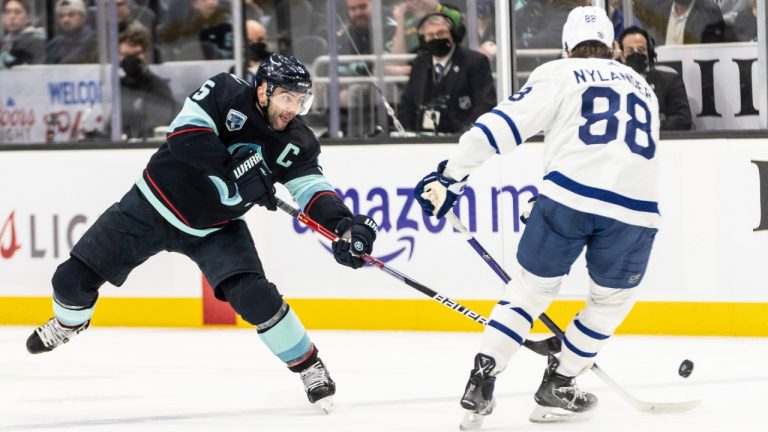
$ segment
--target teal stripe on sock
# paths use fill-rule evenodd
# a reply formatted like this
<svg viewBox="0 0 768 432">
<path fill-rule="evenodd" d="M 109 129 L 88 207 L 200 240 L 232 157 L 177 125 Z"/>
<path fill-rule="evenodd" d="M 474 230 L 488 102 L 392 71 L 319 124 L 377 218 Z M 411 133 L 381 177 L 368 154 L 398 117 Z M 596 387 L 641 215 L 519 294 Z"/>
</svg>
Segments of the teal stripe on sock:
<svg viewBox="0 0 768 432">
<path fill-rule="evenodd" d="M 53 306 L 54 314 L 59 322 L 67 326 L 77 326 L 91 319 L 94 311 L 94 307 L 80 310 L 69 309 L 59 305 L 54 299 Z"/>
<path fill-rule="evenodd" d="M 259 334 L 259 336 L 269 349 L 283 361 L 288 362 L 297 358 L 306 353 L 310 348 L 311 342 L 300 320 L 292 310 L 289 310 L 285 317 L 277 324 L 265 332 Z"/>
<path fill-rule="evenodd" d="M 305 333 L 304 337 L 295 346 L 288 350 L 277 354 L 277 355 L 284 363 L 289 363 L 295 360 L 304 357 L 308 353 L 311 348 L 311 342 L 309 336 Z"/>
</svg>

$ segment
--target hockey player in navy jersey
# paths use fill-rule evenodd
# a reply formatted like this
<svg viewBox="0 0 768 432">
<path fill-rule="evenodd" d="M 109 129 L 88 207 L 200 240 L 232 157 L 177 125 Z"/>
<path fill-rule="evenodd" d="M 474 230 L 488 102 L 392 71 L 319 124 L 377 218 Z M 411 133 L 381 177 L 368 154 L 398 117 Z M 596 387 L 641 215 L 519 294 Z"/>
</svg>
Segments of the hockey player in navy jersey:
<svg viewBox="0 0 768 432">
<path fill-rule="evenodd" d="M 659 126 L 658 101 L 643 77 L 612 59 L 613 27 L 602 8 L 579 7 L 570 12 L 561 37 L 566 58 L 546 63 L 535 70 L 521 90 L 481 117 L 470 130 L 461 136 L 455 153 L 417 184 L 414 194 L 425 212 L 441 217 L 450 211 L 462 192 L 469 174 L 494 154 L 508 153 L 541 130 L 544 134 L 544 181 L 517 248 L 518 267 L 499 302 L 493 309 L 460 404 L 466 411 L 462 426 L 468 429 L 479 427 L 484 415 L 490 414 L 495 404 L 493 397 L 494 382 L 527 337 L 535 319 L 545 311 L 560 289 L 561 281 L 585 247 L 590 289 L 586 307 L 575 317 L 566 330 L 560 358 L 552 356 L 534 400 L 536 405 L 529 419 L 535 422 L 564 421 L 587 415 L 598 403 L 595 395 L 579 390 L 574 379 L 592 365 L 594 358 L 633 307 L 635 290 L 644 275 L 659 221 L 657 175 Z"/>
<path fill-rule="evenodd" d="M 292 371 L 300 374 L 309 400 L 327 411 L 331 410 L 335 385 L 299 319 L 266 276 L 249 231 L 241 217 L 253 207 L 276 210 L 274 182 L 283 183 L 306 214 L 341 237 L 333 246 L 335 260 L 354 269 L 365 265 L 359 255 L 371 252 L 377 232 L 376 223 L 365 215 L 353 215 L 325 178 L 318 164 L 320 143 L 297 115 L 306 113 L 312 102 L 312 83 L 308 70 L 295 58 L 274 53 L 258 69 L 255 88 L 234 75 L 222 73 L 211 78 L 187 98 L 181 111 L 171 125 L 165 142 L 151 158 L 142 174 L 128 193 L 102 215 L 74 246 L 69 259 L 59 266 L 52 279 L 55 317 L 35 330 L 27 340 L 27 349 L 34 354 L 49 351 L 88 328 L 101 285 L 106 281 L 120 287 L 132 270 L 150 257 L 163 250 L 185 254 L 198 265 L 220 300 L 227 301 L 244 320 L 256 326 L 260 338 Z"/>
</svg>

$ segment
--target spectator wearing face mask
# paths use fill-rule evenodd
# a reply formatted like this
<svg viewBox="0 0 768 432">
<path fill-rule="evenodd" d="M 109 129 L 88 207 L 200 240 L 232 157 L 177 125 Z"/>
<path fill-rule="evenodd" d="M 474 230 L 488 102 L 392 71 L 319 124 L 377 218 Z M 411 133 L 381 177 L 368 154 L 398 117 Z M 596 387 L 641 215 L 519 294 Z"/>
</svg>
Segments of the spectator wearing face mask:
<svg viewBox="0 0 768 432">
<path fill-rule="evenodd" d="M 419 54 L 414 60 L 407 85 L 398 108 L 398 118 L 405 128 L 412 131 L 439 133 L 459 133 L 469 129 L 474 121 L 482 114 L 492 109 L 496 104 L 496 94 L 489 61 L 485 55 L 458 45 L 460 37 L 456 26 L 450 17 L 441 13 L 433 13 L 424 17 L 418 26 L 421 44 L 425 51 Z"/>
<path fill-rule="evenodd" d="M 621 50 L 621 61 L 643 76 L 652 88 L 659 102 L 660 120 L 660 130 L 690 130 L 692 126 L 692 120 L 690 108 L 684 83 L 680 76 L 673 69 L 655 65 L 656 56 L 652 40 L 647 32 L 638 26 L 631 26 L 623 31 L 618 40 Z"/>
<path fill-rule="evenodd" d="M 272 54 L 268 49 L 269 40 L 266 27 L 257 20 L 247 19 L 245 23 L 247 44 L 245 61 L 243 73 L 243 79 L 255 86 L 255 79 L 258 69 L 262 62 Z M 235 73 L 234 65 L 228 72 Z"/>
<path fill-rule="evenodd" d="M 138 29 L 120 34 L 118 48 L 121 68 L 126 75 L 120 79 L 121 89 L 122 125 L 124 137 L 130 139 L 145 139 L 154 136 L 154 129 L 159 126 L 168 126 L 174 118 L 177 110 L 171 90 L 164 80 L 150 71 L 148 65 L 148 54 L 151 48 L 149 32 L 145 29 Z"/>
<path fill-rule="evenodd" d="M 5 33 L 0 40 L 0 69 L 7 68 L 23 64 L 41 64 L 45 55 L 45 36 L 42 30 L 33 26 L 29 12 L 29 5 L 26 0 L 3 0 L 2 5 L 2 27 Z"/>
</svg>

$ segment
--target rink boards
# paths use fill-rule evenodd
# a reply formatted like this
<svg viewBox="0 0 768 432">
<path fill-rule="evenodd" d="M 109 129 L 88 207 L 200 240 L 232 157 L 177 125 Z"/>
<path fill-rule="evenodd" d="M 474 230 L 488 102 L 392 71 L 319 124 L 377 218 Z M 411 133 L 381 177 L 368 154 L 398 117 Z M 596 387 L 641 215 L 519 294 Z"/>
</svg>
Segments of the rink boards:
<svg viewBox="0 0 768 432">
<path fill-rule="evenodd" d="M 768 139 L 710 139 L 660 142 L 662 222 L 645 280 L 638 290 L 638 304 L 619 332 L 646 334 L 736 335 L 768 335 Z M 13 151 L 0 153 L 0 181 L 4 184 L 0 202 L 0 324 L 37 324 L 50 316 L 50 277 L 76 241 L 105 208 L 120 197 L 138 177 L 152 150 L 107 150 Z M 324 172 L 353 210 L 370 214 L 382 227 L 373 254 L 419 282 L 486 315 L 503 291 L 503 284 L 458 234 L 443 222 L 423 217 L 409 193 L 415 182 L 451 153 L 452 145 L 416 145 L 326 146 L 321 157 Z M 276 284 L 308 327 L 337 329 L 472 330 L 478 326 L 376 269 L 350 270 L 335 264 L 324 240 L 300 226 L 284 213 L 255 210 L 247 218 L 268 277 Z M 103 286 L 93 323 L 100 325 L 170 326 L 243 325 L 225 305 L 210 298 L 196 266 L 179 255 L 160 254 L 132 273 L 124 287 Z M 541 144 L 526 144 L 510 155 L 492 159 L 471 176 L 468 191 L 459 208 L 460 217 L 485 248 L 510 271 L 514 271 L 516 246 L 522 229 L 517 217 L 542 183 Z M 579 309 L 589 281 L 582 256 L 565 281 L 560 297 L 548 313 L 562 325 Z M 279 195 L 289 198 L 284 188 Z"/>
</svg>

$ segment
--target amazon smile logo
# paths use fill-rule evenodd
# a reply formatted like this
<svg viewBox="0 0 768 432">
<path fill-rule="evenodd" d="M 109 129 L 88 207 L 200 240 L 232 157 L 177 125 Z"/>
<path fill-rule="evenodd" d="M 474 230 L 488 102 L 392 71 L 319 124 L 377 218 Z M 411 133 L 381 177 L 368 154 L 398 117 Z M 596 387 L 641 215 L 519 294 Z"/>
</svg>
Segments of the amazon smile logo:
<svg viewBox="0 0 768 432">
<path fill-rule="evenodd" d="M 379 260 L 386 263 L 402 258 L 410 261 L 413 257 L 419 233 L 439 234 L 445 230 L 453 230 L 452 226 L 444 219 L 438 220 L 424 213 L 414 199 L 412 187 L 401 187 L 393 190 L 382 187 L 374 187 L 366 191 L 353 188 L 345 190 L 334 190 L 354 214 L 364 214 L 378 222 L 380 237 L 383 232 L 387 232 L 388 243 L 379 238 L 374 246 L 374 256 Z M 490 224 L 490 232 L 499 232 L 501 225 L 501 217 L 510 219 L 514 232 L 520 232 L 522 228 L 519 218 L 523 210 L 527 208 L 528 199 L 539 194 L 535 185 L 525 185 L 521 187 L 506 185 L 501 187 L 492 187 L 484 191 L 476 190 L 468 186 L 458 200 L 454 210 L 465 222 L 470 232 L 477 232 L 478 222 L 478 196 L 485 193 L 490 199 L 490 216 L 487 211 L 481 212 L 483 219 L 480 223 Z M 294 218 L 292 227 L 297 234 L 304 234 L 312 231 Z M 332 253 L 331 247 L 324 240 L 318 240 L 324 249 Z M 462 208 L 465 213 L 462 218 Z"/>
</svg>

